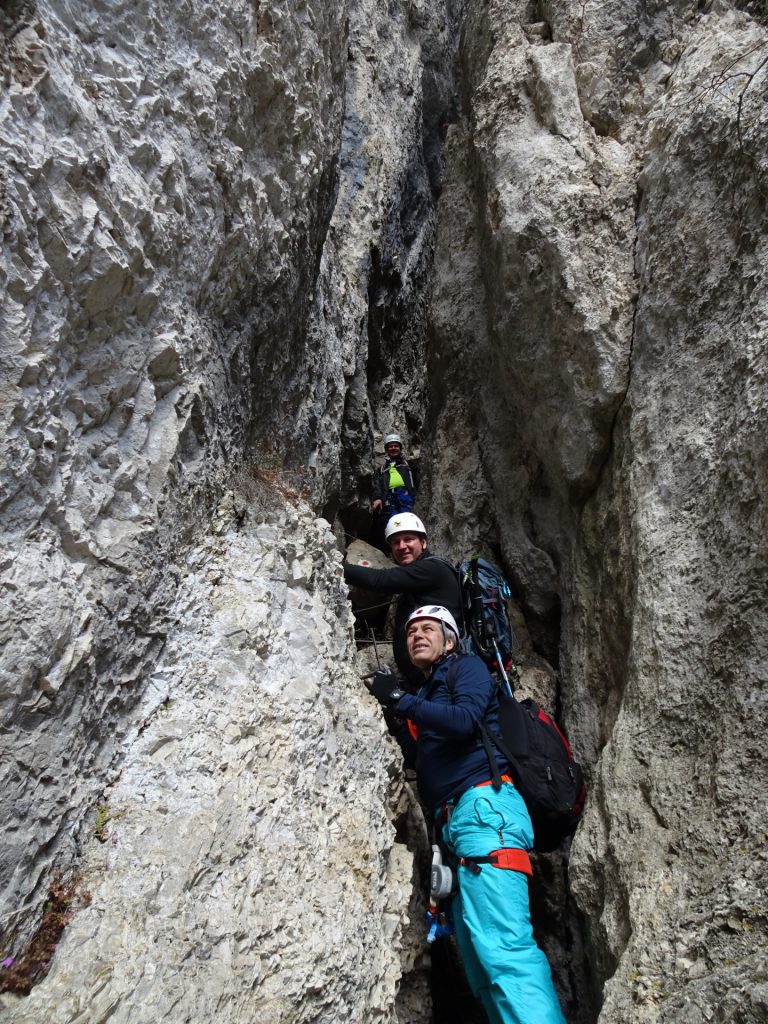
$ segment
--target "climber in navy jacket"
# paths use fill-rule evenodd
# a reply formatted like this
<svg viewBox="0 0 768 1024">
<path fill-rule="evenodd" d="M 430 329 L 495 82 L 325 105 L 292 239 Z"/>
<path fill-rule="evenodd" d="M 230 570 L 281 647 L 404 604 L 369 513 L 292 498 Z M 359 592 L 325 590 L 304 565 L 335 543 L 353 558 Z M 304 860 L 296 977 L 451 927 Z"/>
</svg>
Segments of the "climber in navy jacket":
<svg viewBox="0 0 768 1024">
<path fill-rule="evenodd" d="M 458 887 L 452 901 L 456 936 L 470 985 L 494 1024 L 566 1024 L 554 988 L 548 961 L 533 939 L 530 920 L 527 876 L 532 873 L 528 852 L 533 846 L 533 829 L 526 806 L 508 774 L 509 767 L 499 752 L 498 765 L 504 773 L 500 790 L 493 789 L 487 755 L 478 735 L 482 721 L 493 731 L 498 707 L 495 682 L 479 657 L 459 655 L 459 630 L 451 613 L 442 606 L 416 608 L 407 621 L 406 640 L 411 661 L 423 674 L 425 682 L 416 695 L 403 692 L 395 675 L 378 672 L 369 689 L 391 717 L 407 720 L 394 730 L 408 764 L 415 766 L 420 797 L 434 817 L 453 866 Z"/>
</svg>

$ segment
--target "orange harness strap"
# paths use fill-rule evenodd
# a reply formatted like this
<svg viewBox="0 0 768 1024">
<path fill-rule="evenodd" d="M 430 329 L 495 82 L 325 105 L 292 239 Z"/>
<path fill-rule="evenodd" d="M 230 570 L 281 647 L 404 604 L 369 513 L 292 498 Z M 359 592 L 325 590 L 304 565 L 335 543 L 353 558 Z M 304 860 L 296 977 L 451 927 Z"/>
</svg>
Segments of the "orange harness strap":
<svg viewBox="0 0 768 1024">
<path fill-rule="evenodd" d="M 474 784 L 471 788 L 479 788 L 487 786 L 493 785 L 493 779 L 489 779 L 479 783 Z M 509 774 L 504 774 L 500 777 L 502 782 L 510 783 L 514 785 L 513 779 Z"/>
<path fill-rule="evenodd" d="M 440 823 L 445 821 L 449 821 L 454 807 L 465 793 L 462 793 L 457 796 L 452 798 L 438 808 L 436 812 L 436 820 Z M 414 739 L 418 739 L 418 731 L 416 726 L 409 720 L 407 720 L 408 729 Z M 489 779 L 475 784 L 469 789 L 480 788 L 493 785 L 493 779 Z M 508 773 L 501 776 L 501 782 L 514 785 L 513 779 Z"/>
<path fill-rule="evenodd" d="M 492 851 L 487 857 L 461 857 L 460 865 L 465 866 L 475 874 L 480 874 L 480 865 L 486 863 L 500 869 L 519 871 L 529 876 L 533 875 L 532 867 L 529 854 L 526 850 L 515 848 L 503 848 Z"/>
</svg>

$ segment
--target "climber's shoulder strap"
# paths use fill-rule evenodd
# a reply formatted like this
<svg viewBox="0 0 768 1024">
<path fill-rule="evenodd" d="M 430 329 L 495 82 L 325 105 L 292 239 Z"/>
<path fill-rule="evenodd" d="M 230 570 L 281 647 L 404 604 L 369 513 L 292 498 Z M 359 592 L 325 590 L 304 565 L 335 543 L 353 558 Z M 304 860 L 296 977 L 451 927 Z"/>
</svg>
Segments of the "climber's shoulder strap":
<svg viewBox="0 0 768 1024">
<path fill-rule="evenodd" d="M 497 791 L 502 787 L 502 775 L 494 751 L 494 746 L 488 734 L 484 722 L 479 729 L 479 736 L 488 758 L 493 788 Z M 451 702 L 455 702 L 456 677 L 460 662 L 468 655 L 457 655 L 449 666 L 445 677 L 450 696 Z"/>
</svg>

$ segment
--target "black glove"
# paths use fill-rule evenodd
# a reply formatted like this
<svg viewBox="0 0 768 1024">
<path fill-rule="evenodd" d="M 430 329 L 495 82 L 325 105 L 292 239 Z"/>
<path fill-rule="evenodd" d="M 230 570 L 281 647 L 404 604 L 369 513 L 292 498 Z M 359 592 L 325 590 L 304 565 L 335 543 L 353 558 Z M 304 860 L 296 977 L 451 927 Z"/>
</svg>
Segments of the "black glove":
<svg viewBox="0 0 768 1024">
<path fill-rule="evenodd" d="M 393 709 L 397 703 L 404 695 L 404 691 L 401 687 L 397 676 L 390 672 L 379 671 L 375 673 L 373 680 L 369 687 L 369 691 L 385 709 Z"/>
</svg>

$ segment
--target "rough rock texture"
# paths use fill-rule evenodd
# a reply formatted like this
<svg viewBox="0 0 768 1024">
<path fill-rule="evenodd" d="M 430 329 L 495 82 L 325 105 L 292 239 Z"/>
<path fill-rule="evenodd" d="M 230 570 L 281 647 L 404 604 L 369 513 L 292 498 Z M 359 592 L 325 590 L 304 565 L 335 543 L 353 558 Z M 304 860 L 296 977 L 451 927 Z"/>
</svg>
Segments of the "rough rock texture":
<svg viewBox="0 0 768 1024">
<path fill-rule="evenodd" d="M 402 973 L 410 973 L 422 936 L 402 936 L 409 926 L 413 857 L 396 839 L 392 821 L 408 813 L 409 789 L 388 782 L 398 776 L 395 745 L 389 740 L 376 703 L 362 694 L 349 642 L 351 616 L 339 570 L 340 556 L 328 524 L 300 508 L 276 507 L 260 525 L 250 516 L 238 530 L 235 501 L 224 499 L 213 538 L 189 550 L 179 568 L 181 581 L 169 616 L 174 625 L 135 714 L 119 778 L 104 790 L 99 833 L 88 838 L 79 865 L 93 900 L 69 925 L 48 980 L 6 1014 L 4 1020 L 66 1022 L 87 1018 L 118 1021 L 245 1020 L 257 1022 L 328 1020 L 419 1020 L 418 1005 L 429 1006 L 424 990 L 403 1019 L 392 1009 Z"/>
<path fill-rule="evenodd" d="M 453 101 L 451 68 L 458 37 L 461 0 L 413 0 L 379 8 L 363 2 L 351 5 L 344 124 L 339 163 L 338 193 L 324 248 L 301 360 L 327 365 L 319 385 L 308 392 L 302 410 L 312 448 L 305 458 L 312 475 L 313 496 L 330 520 L 341 510 L 344 525 L 356 537 L 360 527 L 367 528 L 373 467 L 372 451 L 386 433 L 397 429 L 410 452 L 423 426 L 426 385 L 420 370 L 425 360 L 425 332 L 435 225 L 435 200 L 442 168 L 440 153 L 447 111 Z"/>
<path fill-rule="evenodd" d="M 165 637 L 164 615 L 177 587 L 171 560 L 195 532 L 214 492 L 242 460 L 248 426 L 254 323 L 305 302 L 322 223 L 328 217 L 341 122 L 345 6 L 318 3 L 265 10 L 244 1 L 225 5 L 142 3 L 9 5 L 4 9 L 3 94 L 0 142 L 3 157 L 2 508 L 3 512 L 1 701 L 12 757 L 3 759 L 2 788 L 7 826 L 0 855 L 4 921 L 42 893 L 51 858 L 65 855 L 83 811 L 98 791 L 103 770 L 118 752 L 125 714 L 139 696 Z"/>
<path fill-rule="evenodd" d="M 358 626 L 362 627 L 366 621 L 379 622 L 386 617 L 392 599 L 391 595 L 364 590 L 350 586 L 349 595 Z M 393 561 L 378 549 L 360 540 L 355 540 L 347 547 L 344 558 L 351 563 L 370 566 L 377 569 L 388 569 L 393 567 Z"/>
<path fill-rule="evenodd" d="M 766 723 L 765 487 L 766 338 L 765 93 L 768 32 L 763 24 L 722 4 L 703 15 L 689 5 L 545 3 L 534 17 L 526 4 L 468 4 L 462 52 L 464 116 L 450 131 L 437 241 L 433 312 L 433 463 L 430 516 L 438 546 L 458 554 L 477 545 L 504 560 L 537 645 L 560 669 L 559 706 L 581 758 L 595 766 L 590 808 L 571 853 L 571 877 L 589 942 L 587 963 L 574 963 L 576 1002 L 569 1001 L 569 1019 L 606 1021 L 758 1021 L 768 1015 L 765 767 L 759 751 Z"/>
<path fill-rule="evenodd" d="M 633 307 L 634 180 L 631 150 L 614 139 L 599 137 L 580 115 L 571 48 L 525 31 L 523 4 L 470 5 L 465 33 L 464 68 L 467 114 L 449 134 L 447 181 L 441 205 L 441 236 L 436 259 L 433 328 L 437 339 L 432 357 L 440 391 L 432 396 L 437 413 L 435 445 L 442 454 L 434 485 L 439 508 L 433 531 L 441 542 L 466 549 L 475 543 L 498 544 L 515 585 L 525 594 L 528 608 L 543 624 L 558 616 L 560 587 L 556 554 L 573 531 L 569 503 L 592 484 L 608 449 L 612 420 L 626 388 Z M 453 438 L 458 424 L 462 432 L 460 444 Z M 492 483 L 484 502 L 485 480 Z"/>
<path fill-rule="evenodd" d="M 354 675 L 348 606 L 324 513 L 337 538 L 365 527 L 373 441 L 394 427 L 423 452 L 427 476 L 419 498 L 435 551 L 457 557 L 478 548 L 502 563 L 516 588 L 525 680 L 559 711 L 591 773 L 591 803 L 570 855 L 574 904 L 566 892 L 564 858 L 542 858 L 532 903 L 571 1024 L 762 1022 L 768 1013 L 764 734 L 766 730 L 766 194 L 765 105 L 768 38 L 762 5 L 496 0 L 323 3 L 317 0 L 144 3 L 10 0 L 0 14 L 1 434 L 0 687 L 3 727 L 2 951 L 18 952 L 33 931 L 54 865 L 81 869 L 94 901 L 71 921 L 47 981 L 5 1012 L 15 1020 L 154 1019 L 426 1021 L 428 1014 L 415 874 L 425 835 L 389 740 Z"/>
<path fill-rule="evenodd" d="M 165 637 L 164 615 L 174 596 L 173 558 L 205 523 L 212 496 L 240 465 L 252 434 L 254 462 L 267 474 L 286 461 L 295 486 L 312 486 L 320 503 L 336 501 L 341 477 L 338 437 L 355 388 L 346 386 L 365 338 L 371 255 L 386 229 L 395 247 L 405 186 L 416 192 L 411 165 L 424 181 L 434 125 L 424 126 L 421 80 L 439 80 L 440 40 L 450 27 L 446 15 L 412 3 L 392 17 L 359 5 L 286 2 L 267 6 L 236 1 L 225 4 L 9 4 L 3 12 L 5 82 L 0 130 L 4 167 L 4 223 L 2 367 L 3 470 L 3 715 L 14 745 L 14 760 L 3 765 L 10 826 L 0 857 L 6 912 L 17 913 L 30 892 L 39 897 L 50 859 L 70 842 L 83 807 L 97 792 L 99 772 L 118 751 L 124 712 L 137 700 Z M 417 264 L 424 245 L 419 229 L 401 253 Z M 371 425 L 356 441 L 357 459 L 370 459 Z"/>
<path fill-rule="evenodd" d="M 439 98 L 446 89 L 445 53 L 456 37 L 454 13 L 415 2 L 383 10 L 360 3 L 281 2 L 83 3 L 5 3 L 3 13 L 1 137 L 3 242 L 0 418 L 3 425 L 0 694 L 5 742 L 2 775 L 5 827 L 0 854 L 2 949 L 16 954 L 36 926 L 53 864 L 71 865 L 105 786 L 143 752 L 132 747 L 147 688 L 179 627 L 176 610 L 187 550 L 204 542 L 218 493 L 240 475 L 312 492 L 317 506 L 337 507 L 345 464 L 369 469 L 375 412 L 363 397 L 371 294 L 380 313 L 398 300 L 406 313 L 425 303 L 428 243 L 434 212 L 429 175 L 436 173 Z M 379 993 L 362 990 L 387 1019 L 396 1019 L 394 963 L 409 960 L 407 941 L 382 957 Z M 381 904 L 401 898 L 411 867 L 382 880 Z M 127 975 L 114 981 L 120 1000 L 138 998 Z M 411 1019 L 429 1011 L 417 977 Z M 403 261 L 400 282 L 388 279 L 394 259 Z M 269 986 L 288 984 L 273 962 Z M 374 284 L 374 266 L 385 266 L 386 286 Z M 190 1006 L 201 990 L 186 976 Z M 356 491 L 359 477 L 346 471 L 346 489 Z M 161 811 L 145 831 L 163 832 Z M 385 860 L 382 831 L 370 840 Z M 371 952 L 350 935 L 362 961 Z M 339 451 L 346 423 L 353 443 Z M 308 990 L 313 969 L 305 964 L 302 985 Z M 277 907 L 297 898 L 289 885 Z M 348 837 L 357 856 L 361 836 Z"/>
<path fill-rule="evenodd" d="M 766 581 L 768 360 L 768 260 L 766 210 L 768 167 L 764 128 L 768 33 L 735 14 L 703 19 L 688 35 L 667 94 L 648 135 L 640 181 L 637 259 L 639 290 L 630 388 L 615 431 L 614 453 L 596 495 L 585 507 L 573 598 L 575 627 L 568 637 L 575 688 L 568 701 L 582 736 L 598 743 L 597 728 L 607 740 L 595 778 L 595 809 L 575 846 L 574 863 L 577 897 L 588 912 L 603 973 L 613 975 L 605 990 L 605 1021 L 761 1021 L 768 1017 L 768 863 L 764 734 L 768 726 Z M 763 64 L 756 81 L 747 75 Z"/>
</svg>

